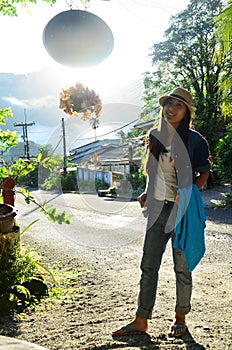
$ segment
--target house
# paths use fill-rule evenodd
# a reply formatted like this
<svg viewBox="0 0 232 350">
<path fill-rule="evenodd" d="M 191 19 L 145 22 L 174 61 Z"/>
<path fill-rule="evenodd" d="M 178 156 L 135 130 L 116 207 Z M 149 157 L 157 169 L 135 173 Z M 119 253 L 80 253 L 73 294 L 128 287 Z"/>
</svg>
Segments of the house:
<svg viewBox="0 0 232 350">
<path fill-rule="evenodd" d="M 143 122 L 138 123 L 134 125 L 134 128 L 137 129 L 143 130 L 147 130 L 147 131 L 153 128 L 155 123 L 157 122 L 157 119 L 151 119 L 151 120 Z"/>
<path fill-rule="evenodd" d="M 121 145 L 119 139 L 107 139 L 105 140 L 97 140 L 93 142 L 77 148 L 70 150 L 69 155 L 71 162 L 76 163 L 80 166 L 88 168 L 93 169 L 97 168 L 98 170 L 109 171 L 122 174 L 129 174 L 135 167 L 139 168 L 141 164 L 141 160 L 140 157 L 133 157 L 134 147 L 131 143 L 127 144 Z"/>
</svg>

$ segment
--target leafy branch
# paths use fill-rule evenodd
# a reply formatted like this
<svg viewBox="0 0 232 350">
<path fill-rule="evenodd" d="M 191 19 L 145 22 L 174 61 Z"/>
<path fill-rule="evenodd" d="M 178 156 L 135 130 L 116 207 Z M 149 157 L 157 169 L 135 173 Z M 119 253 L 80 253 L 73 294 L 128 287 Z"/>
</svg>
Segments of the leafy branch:
<svg viewBox="0 0 232 350">
<path fill-rule="evenodd" d="M 41 203 L 37 202 L 37 201 L 34 196 L 30 195 L 32 194 L 24 188 L 23 187 L 20 191 L 16 190 L 15 192 L 22 194 L 26 203 L 28 204 L 33 203 L 39 207 L 41 212 L 47 217 L 50 221 L 59 223 L 60 224 L 64 223 L 69 224 L 71 223 L 70 220 L 72 217 L 72 215 L 66 215 L 66 211 L 59 212 L 52 206 L 46 204 L 46 200 Z"/>
</svg>

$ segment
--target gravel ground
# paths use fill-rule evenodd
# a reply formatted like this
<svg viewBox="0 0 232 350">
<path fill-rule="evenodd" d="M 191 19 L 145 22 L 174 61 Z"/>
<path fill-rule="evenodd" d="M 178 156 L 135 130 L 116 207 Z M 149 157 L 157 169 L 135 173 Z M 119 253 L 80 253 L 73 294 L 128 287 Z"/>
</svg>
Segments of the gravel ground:
<svg viewBox="0 0 232 350">
<path fill-rule="evenodd" d="M 221 208 L 206 208 L 207 223 L 206 232 L 206 242 L 207 250 L 204 257 L 193 273 L 194 285 L 192 301 L 192 311 L 188 316 L 187 321 L 189 332 L 181 339 L 169 339 L 166 334 L 173 314 L 175 298 L 174 275 L 172 267 L 171 246 L 167 248 L 160 273 L 160 279 L 156 305 L 153 318 L 150 323 L 149 336 L 137 337 L 126 337 L 120 340 L 111 338 L 111 331 L 132 320 L 135 312 L 140 274 L 139 267 L 142 249 L 143 237 L 141 236 L 129 244 L 123 245 L 109 249 L 102 249 L 73 245 L 71 250 L 69 245 L 65 240 L 59 239 L 54 245 L 54 239 L 50 238 L 39 240 L 36 235 L 26 234 L 22 237 L 22 241 L 41 256 L 44 263 L 50 268 L 62 271 L 63 275 L 69 275 L 69 280 L 62 284 L 66 291 L 66 295 L 57 299 L 46 299 L 37 306 L 13 317 L 0 317 L 0 334 L 9 336 L 35 343 L 51 350 L 92 349 L 151 349 L 172 350 L 176 349 L 197 350 L 203 349 L 226 350 L 232 349 L 231 311 L 232 297 L 231 281 L 232 277 L 232 236 L 231 232 L 232 218 L 232 210 L 225 210 Z M 204 197 L 212 204 L 215 192 L 205 191 Z"/>
</svg>

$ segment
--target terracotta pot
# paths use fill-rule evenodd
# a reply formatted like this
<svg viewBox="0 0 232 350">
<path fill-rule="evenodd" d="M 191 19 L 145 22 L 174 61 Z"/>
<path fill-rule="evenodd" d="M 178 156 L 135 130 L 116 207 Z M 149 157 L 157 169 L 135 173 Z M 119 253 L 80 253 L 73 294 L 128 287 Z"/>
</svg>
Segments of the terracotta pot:
<svg viewBox="0 0 232 350">
<path fill-rule="evenodd" d="M 12 206 L 7 204 L 0 204 L 0 233 L 4 234 L 9 232 L 12 231 L 17 213 L 16 209 Z"/>
</svg>

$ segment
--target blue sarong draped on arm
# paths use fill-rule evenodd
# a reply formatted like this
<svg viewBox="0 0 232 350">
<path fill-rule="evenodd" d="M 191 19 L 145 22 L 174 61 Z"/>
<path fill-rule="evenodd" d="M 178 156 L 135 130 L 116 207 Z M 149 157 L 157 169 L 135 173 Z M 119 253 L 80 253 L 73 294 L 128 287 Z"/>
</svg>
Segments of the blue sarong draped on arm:
<svg viewBox="0 0 232 350">
<path fill-rule="evenodd" d="M 184 254 L 187 266 L 189 271 L 192 272 L 199 262 L 204 255 L 205 251 L 205 242 L 204 231 L 206 218 L 205 216 L 204 207 L 200 192 L 197 186 L 194 184 L 187 188 L 183 188 L 179 189 L 180 196 L 179 200 L 175 226 L 174 230 L 176 235 L 173 243 L 173 247 L 182 250 Z"/>
</svg>

